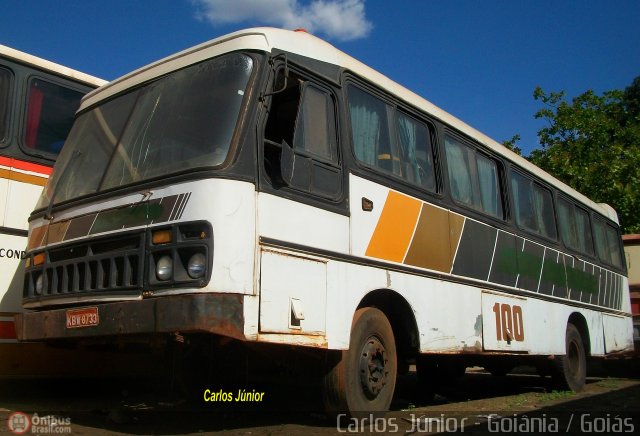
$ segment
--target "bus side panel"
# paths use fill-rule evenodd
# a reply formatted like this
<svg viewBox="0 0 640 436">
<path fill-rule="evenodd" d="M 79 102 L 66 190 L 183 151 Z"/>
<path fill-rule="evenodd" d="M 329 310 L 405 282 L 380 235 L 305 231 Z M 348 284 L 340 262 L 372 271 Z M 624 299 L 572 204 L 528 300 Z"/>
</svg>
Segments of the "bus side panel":
<svg viewBox="0 0 640 436">
<path fill-rule="evenodd" d="M 11 315 L 22 311 L 22 293 L 24 273 L 24 261 L 27 237 L 19 235 L 20 231 L 26 231 L 28 227 L 28 216 L 35 205 L 47 179 L 45 174 L 38 173 L 35 169 L 46 170 L 47 166 L 35 165 L 20 161 L 17 165 L 22 168 L 15 168 L 17 160 L 3 157 L 0 160 L 0 226 L 7 230 L 0 230 L 0 315 L 6 315 L 0 322 L 0 341 L 16 341 L 14 323 Z"/>
<path fill-rule="evenodd" d="M 348 349 L 353 316 L 359 304 L 368 294 L 381 290 L 396 292 L 406 300 L 415 317 L 420 337 L 420 351 L 435 353 L 482 352 L 482 323 L 480 311 L 480 293 L 477 288 L 459 285 L 454 283 L 388 270 L 382 268 L 330 260 L 327 266 L 327 336 L 328 347 L 332 349 Z"/>
<path fill-rule="evenodd" d="M 27 241 L 26 237 L 4 234 L 0 233 L 0 291 L 0 313 L 14 313 L 22 311 L 21 307 L 22 301 L 22 292 L 24 272 L 24 261 L 21 260 L 24 255 L 24 251 Z"/>
<path fill-rule="evenodd" d="M 632 318 L 607 314 L 603 314 L 603 325 L 605 352 L 610 353 L 621 351 L 628 351 L 633 349 L 633 325 Z"/>
<path fill-rule="evenodd" d="M 368 294 L 377 290 L 385 289 L 397 292 L 408 302 L 417 322 L 421 353 L 471 353 L 524 351 L 531 355 L 563 355 L 565 351 L 565 335 L 567 324 L 572 314 L 578 313 L 585 319 L 589 337 L 591 355 L 600 356 L 604 355 L 603 314 L 597 310 L 582 308 L 534 298 L 525 298 L 494 291 L 484 291 L 475 286 L 457 283 L 344 262 L 329 260 L 327 264 L 327 342 L 330 349 L 348 349 L 352 317 L 363 298 Z M 510 345 L 504 333 L 506 329 L 513 335 Z M 619 325 L 614 325 L 620 337 L 626 337 Z M 516 318 L 522 319 L 522 326 L 516 331 Z M 497 324 L 501 330 L 501 341 L 497 339 Z M 627 318 L 613 317 L 617 321 Z M 493 311 L 497 302 L 498 310 Z M 482 314 L 483 303 L 486 308 Z"/>
<path fill-rule="evenodd" d="M 13 169 L 11 172 L 11 177 L 20 178 L 25 177 L 27 181 L 23 182 L 14 180 L 9 180 L 6 198 L 5 214 L 4 221 L 4 227 L 26 230 L 28 229 L 28 218 L 38 200 L 47 179 L 22 172 Z"/>
<path fill-rule="evenodd" d="M 481 293 L 478 289 L 450 282 L 436 280 L 417 277 L 411 277 L 412 281 L 408 299 L 415 311 L 420 341 L 420 353 L 479 353 L 483 352 L 481 301 Z"/>
<path fill-rule="evenodd" d="M 279 246 L 275 248 L 261 246 L 260 257 L 260 303 L 259 316 L 261 333 L 292 333 L 291 343 L 297 343 L 300 339 L 293 336 L 302 334 L 317 336 L 325 335 L 328 324 L 333 323 L 333 316 L 329 315 L 326 309 L 326 294 L 334 292 L 327 287 L 328 264 L 326 260 L 310 256 L 287 252 L 287 245 L 303 246 L 313 250 L 324 250 L 340 254 L 348 254 L 348 218 L 342 215 L 320 209 L 313 206 L 264 193 L 258 193 L 258 235 L 269 244 Z M 261 340 L 271 340 L 265 335 L 261 335 Z M 312 343 L 317 343 L 318 338 L 311 338 Z M 352 292 L 352 289 L 345 288 L 343 292 Z M 349 329 L 347 325 L 347 339 Z"/>
</svg>

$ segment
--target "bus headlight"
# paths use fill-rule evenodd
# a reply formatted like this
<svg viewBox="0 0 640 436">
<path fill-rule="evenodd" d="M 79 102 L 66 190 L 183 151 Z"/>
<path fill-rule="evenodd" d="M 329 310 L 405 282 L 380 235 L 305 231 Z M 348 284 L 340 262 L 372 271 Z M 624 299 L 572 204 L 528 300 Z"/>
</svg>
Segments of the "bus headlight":
<svg viewBox="0 0 640 436">
<path fill-rule="evenodd" d="M 191 256 L 189 260 L 187 265 L 187 269 L 188 273 L 191 278 L 196 279 L 203 277 L 205 273 L 206 269 L 206 258 L 204 254 L 200 253 L 196 253 Z"/>
<path fill-rule="evenodd" d="M 156 265 L 156 276 L 159 280 L 164 281 L 168 280 L 172 277 L 173 273 L 173 262 L 170 256 L 165 255 L 160 257 Z"/>
<path fill-rule="evenodd" d="M 44 278 L 44 274 L 39 274 L 36 279 L 35 284 L 35 291 L 36 295 L 42 295 L 43 290 Z"/>
</svg>

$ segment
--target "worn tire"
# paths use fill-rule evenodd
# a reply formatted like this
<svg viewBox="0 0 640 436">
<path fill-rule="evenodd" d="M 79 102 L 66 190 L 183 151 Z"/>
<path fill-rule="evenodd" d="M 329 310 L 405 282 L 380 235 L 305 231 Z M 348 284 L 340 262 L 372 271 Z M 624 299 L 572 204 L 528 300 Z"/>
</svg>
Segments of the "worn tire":
<svg viewBox="0 0 640 436">
<path fill-rule="evenodd" d="M 565 347 L 566 351 L 565 355 L 556 357 L 554 364 L 554 372 L 553 376 L 556 386 L 561 389 L 569 389 L 579 393 L 584 387 L 586 380 L 586 354 L 583 341 L 579 331 L 574 324 L 569 323 L 567 326 L 565 340 Z"/>
<path fill-rule="evenodd" d="M 388 410 L 394 395 L 397 372 L 397 361 L 395 341 L 391 325 L 383 312 L 375 308 L 367 307 L 356 310 L 352 324 L 349 349 L 340 353 L 328 354 L 327 369 L 324 379 L 324 403 L 326 411 L 331 415 L 343 412 L 354 414 L 361 412 L 376 412 Z"/>
</svg>

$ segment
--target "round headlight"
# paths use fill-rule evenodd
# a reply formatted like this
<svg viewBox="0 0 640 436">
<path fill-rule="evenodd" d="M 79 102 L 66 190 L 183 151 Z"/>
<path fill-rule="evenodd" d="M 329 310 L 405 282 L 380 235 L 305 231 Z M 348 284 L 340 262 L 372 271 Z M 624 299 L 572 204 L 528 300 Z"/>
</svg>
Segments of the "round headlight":
<svg viewBox="0 0 640 436">
<path fill-rule="evenodd" d="M 173 262 L 170 256 L 165 255 L 160 258 L 157 262 L 156 267 L 156 276 L 159 280 L 164 281 L 168 280 L 172 277 L 173 271 Z"/>
<path fill-rule="evenodd" d="M 195 279 L 203 277 L 205 273 L 206 269 L 206 258 L 204 254 L 200 253 L 196 253 L 190 257 L 187 267 L 188 273 L 191 278 Z"/>
<path fill-rule="evenodd" d="M 41 295 L 43 291 L 44 278 L 44 274 L 39 274 L 36 279 L 35 284 L 35 292 L 37 295 Z"/>
</svg>

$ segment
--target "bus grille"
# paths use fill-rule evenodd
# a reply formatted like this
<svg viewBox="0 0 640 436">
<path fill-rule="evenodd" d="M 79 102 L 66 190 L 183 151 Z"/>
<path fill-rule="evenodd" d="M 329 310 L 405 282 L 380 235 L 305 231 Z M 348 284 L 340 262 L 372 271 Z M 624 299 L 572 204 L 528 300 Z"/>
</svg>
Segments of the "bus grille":
<svg viewBox="0 0 640 436">
<path fill-rule="evenodd" d="M 60 296 L 66 296 L 73 294 L 104 292 L 110 294 L 116 294 L 120 291 L 128 291 L 142 289 L 144 264 L 144 234 L 137 233 L 132 235 L 103 238 L 78 244 L 73 244 L 51 248 L 45 251 L 46 259 L 44 265 L 35 266 L 27 269 L 25 279 L 24 298 L 36 298 Z M 36 285 L 39 275 L 43 275 L 41 292 L 36 292 Z"/>
</svg>

